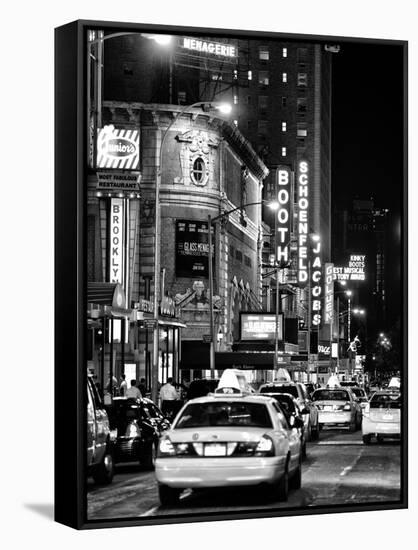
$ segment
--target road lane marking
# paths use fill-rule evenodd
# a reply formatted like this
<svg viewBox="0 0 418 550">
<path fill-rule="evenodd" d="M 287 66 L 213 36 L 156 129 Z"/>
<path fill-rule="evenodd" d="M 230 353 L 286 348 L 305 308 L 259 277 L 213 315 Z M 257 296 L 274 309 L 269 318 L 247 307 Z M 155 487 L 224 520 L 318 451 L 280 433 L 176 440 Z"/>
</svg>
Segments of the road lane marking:
<svg viewBox="0 0 418 550">
<path fill-rule="evenodd" d="M 140 517 L 144 517 L 153 515 L 160 507 L 161 506 L 155 506 L 144 513 L 140 515 Z M 190 496 L 192 492 L 192 490 L 190 489 L 186 489 L 182 495 L 180 495 L 179 500 L 182 500 Z"/>
</svg>

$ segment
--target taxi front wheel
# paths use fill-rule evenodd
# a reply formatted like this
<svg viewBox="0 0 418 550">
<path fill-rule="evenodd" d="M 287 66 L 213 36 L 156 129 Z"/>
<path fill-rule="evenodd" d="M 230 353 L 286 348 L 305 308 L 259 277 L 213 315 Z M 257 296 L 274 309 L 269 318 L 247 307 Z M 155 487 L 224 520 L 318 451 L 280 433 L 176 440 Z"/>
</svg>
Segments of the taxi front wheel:
<svg viewBox="0 0 418 550">
<path fill-rule="evenodd" d="M 173 488 L 166 485 L 160 484 L 158 488 L 159 493 L 159 497 L 161 505 L 165 506 L 169 505 L 173 505 L 177 503 L 179 499 L 181 490 L 179 489 Z"/>
</svg>

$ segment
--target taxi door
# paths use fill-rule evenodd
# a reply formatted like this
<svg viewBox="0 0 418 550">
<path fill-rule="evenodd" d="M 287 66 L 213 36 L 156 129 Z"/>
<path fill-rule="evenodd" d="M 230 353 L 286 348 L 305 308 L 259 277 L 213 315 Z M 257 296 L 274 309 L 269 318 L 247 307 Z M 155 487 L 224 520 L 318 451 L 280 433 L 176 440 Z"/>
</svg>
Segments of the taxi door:
<svg viewBox="0 0 418 550">
<path fill-rule="evenodd" d="M 293 472 L 298 466 L 300 461 L 301 445 L 300 440 L 300 436 L 297 428 L 290 426 L 285 416 L 277 403 L 272 403 L 278 415 L 279 421 L 287 434 L 288 438 L 290 454 L 291 458 L 290 459 L 289 472 Z"/>
</svg>

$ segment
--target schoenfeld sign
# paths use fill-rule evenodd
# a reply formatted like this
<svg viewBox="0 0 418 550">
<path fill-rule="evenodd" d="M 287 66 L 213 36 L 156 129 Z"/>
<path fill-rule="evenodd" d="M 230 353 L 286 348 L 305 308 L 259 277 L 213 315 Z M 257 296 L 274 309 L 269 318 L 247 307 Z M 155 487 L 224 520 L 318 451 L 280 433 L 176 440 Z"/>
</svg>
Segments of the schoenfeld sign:
<svg viewBox="0 0 418 550">
<path fill-rule="evenodd" d="M 207 222 L 187 220 L 177 220 L 176 225 L 176 276 L 183 277 L 208 277 L 208 226 Z M 212 244 L 212 255 L 214 248 Z"/>
</svg>

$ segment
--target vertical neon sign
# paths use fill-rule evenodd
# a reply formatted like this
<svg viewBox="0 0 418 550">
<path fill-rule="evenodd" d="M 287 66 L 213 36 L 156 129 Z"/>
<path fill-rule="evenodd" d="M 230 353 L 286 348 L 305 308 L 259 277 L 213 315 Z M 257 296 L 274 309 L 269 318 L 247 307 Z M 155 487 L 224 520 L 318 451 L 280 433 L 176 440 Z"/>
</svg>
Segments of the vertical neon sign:
<svg viewBox="0 0 418 550">
<path fill-rule="evenodd" d="M 298 241 L 298 261 L 297 268 L 298 282 L 300 287 L 306 286 L 308 279 L 308 238 L 309 226 L 308 219 L 309 197 L 309 166 L 307 161 L 302 160 L 298 162 L 297 179 L 298 221 L 297 229 Z"/>
</svg>

